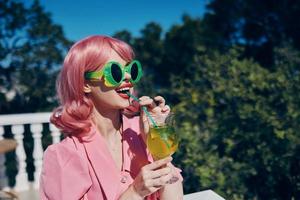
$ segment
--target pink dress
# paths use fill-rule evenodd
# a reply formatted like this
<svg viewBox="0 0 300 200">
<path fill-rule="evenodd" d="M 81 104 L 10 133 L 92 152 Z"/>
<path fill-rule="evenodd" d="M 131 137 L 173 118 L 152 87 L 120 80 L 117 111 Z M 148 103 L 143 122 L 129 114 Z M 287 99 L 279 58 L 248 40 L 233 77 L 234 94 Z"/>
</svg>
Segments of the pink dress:
<svg viewBox="0 0 300 200">
<path fill-rule="evenodd" d="M 139 172 L 141 168 L 146 164 L 153 161 L 141 137 L 139 129 L 139 118 L 137 117 L 130 119 L 123 117 L 123 170 L 121 171 L 118 169 L 111 155 L 101 134 L 92 126 L 90 133 L 83 137 L 68 136 L 58 144 L 50 145 L 47 149 L 44 154 L 43 166 L 40 181 L 40 200 L 47 200 L 117 200 L 122 193 L 127 189 Z M 145 198 L 148 200 L 154 200 L 159 199 L 159 193 L 157 192 Z M 182 180 L 180 173 L 180 169 L 174 167 L 177 175 L 181 182 Z"/>
</svg>

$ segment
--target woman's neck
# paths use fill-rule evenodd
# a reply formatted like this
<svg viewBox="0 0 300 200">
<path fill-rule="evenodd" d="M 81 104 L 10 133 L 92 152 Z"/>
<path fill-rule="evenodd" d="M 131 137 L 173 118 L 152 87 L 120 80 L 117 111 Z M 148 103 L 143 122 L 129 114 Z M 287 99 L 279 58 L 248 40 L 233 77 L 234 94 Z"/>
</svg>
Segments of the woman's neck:
<svg viewBox="0 0 300 200">
<path fill-rule="evenodd" d="M 121 116 L 121 112 L 118 110 L 107 110 L 105 111 L 94 108 L 92 119 L 93 122 L 103 137 L 108 138 L 115 135 L 115 133 L 117 133 L 121 126 L 122 121 Z"/>
</svg>

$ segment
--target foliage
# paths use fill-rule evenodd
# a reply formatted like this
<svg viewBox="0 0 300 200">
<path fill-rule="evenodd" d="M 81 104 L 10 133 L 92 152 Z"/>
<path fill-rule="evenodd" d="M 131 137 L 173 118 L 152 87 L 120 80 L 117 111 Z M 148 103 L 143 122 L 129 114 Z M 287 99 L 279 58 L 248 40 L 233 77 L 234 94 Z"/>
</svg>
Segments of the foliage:
<svg viewBox="0 0 300 200">
<path fill-rule="evenodd" d="M 181 100 L 175 107 L 176 112 L 182 114 L 181 127 L 182 142 L 184 147 L 177 156 L 181 163 L 185 173 L 187 183 L 198 186 L 192 188 L 186 187 L 185 189 L 190 192 L 204 188 L 212 188 L 228 199 L 286 199 L 299 198 L 299 187 L 297 183 L 299 179 L 299 172 L 295 171 L 297 163 L 292 163 L 298 158 L 300 140 L 299 129 L 300 102 L 297 93 L 299 89 L 299 53 L 287 47 L 276 51 L 277 58 L 276 71 L 270 72 L 251 60 L 239 59 L 239 50 L 233 49 L 226 55 L 215 54 L 202 56 L 195 56 L 194 63 L 194 75 L 187 79 L 179 77 L 174 77 L 171 91 Z"/>
<path fill-rule="evenodd" d="M 263 1 L 255 0 L 210 0 L 207 6 L 207 11 L 204 16 L 203 22 L 205 25 L 204 36 L 208 39 L 207 46 L 212 47 L 216 47 L 220 49 L 230 48 L 232 44 L 237 45 L 239 44 L 245 46 L 244 56 L 254 58 L 258 61 L 265 67 L 271 68 L 274 60 L 273 49 L 287 41 L 292 43 L 293 46 L 298 49 L 300 48 L 300 41 L 299 37 L 300 31 L 300 25 L 294 20 L 300 18 L 300 10 L 299 1 L 285 0 L 272 1 L 268 0 Z"/>
<path fill-rule="evenodd" d="M 56 102 L 54 98 L 55 94 L 55 87 L 56 67 L 62 63 L 63 55 L 70 43 L 65 37 L 61 26 L 54 24 L 51 19 L 51 15 L 43 10 L 38 1 L 34 1 L 32 5 L 28 8 L 21 2 L 10 0 L 0 1 L 0 48 L 1 52 L 0 59 L 0 113 L 32 112 L 35 111 L 48 110 L 52 109 Z"/>
</svg>

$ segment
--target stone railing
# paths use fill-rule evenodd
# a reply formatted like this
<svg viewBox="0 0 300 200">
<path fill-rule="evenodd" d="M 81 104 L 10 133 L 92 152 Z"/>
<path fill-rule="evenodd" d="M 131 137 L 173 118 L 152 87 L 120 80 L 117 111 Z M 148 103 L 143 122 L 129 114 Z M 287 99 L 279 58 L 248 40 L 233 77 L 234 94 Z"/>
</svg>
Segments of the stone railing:
<svg viewBox="0 0 300 200">
<path fill-rule="evenodd" d="M 0 139 L 3 139 L 4 131 L 6 126 L 10 126 L 13 137 L 17 142 L 18 144 L 16 149 L 16 153 L 18 165 L 18 172 L 16 176 L 16 183 L 13 189 L 21 194 L 23 194 L 22 199 L 27 200 L 38 200 L 37 190 L 39 185 L 39 178 L 41 171 L 43 154 L 42 139 L 43 124 L 48 124 L 52 140 L 52 143 L 59 143 L 61 134 L 56 127 L 49 123 L 51 113 L 29 113 L 27 114 L 22 114 L 0 115 Z M 30 132 L 32 133 L 33 141 L 33 156 L 35 169 L 33 182 L 29 181 L 27 172 L 26 171 L 26 157 L 25 150 L 23 142 L 25 129 L 25 125 L 30 125 Z M 185 195 L 183 200 L 225 200 L 214 192 L 210 190 L 206 190 L 199 192 Z M 4 170 L 4 162 L 1 158 L 0 163 L 0 169 Z M 23 193 L 27 191 L 30 191 L 30 193 Z"/>
<path fill-rule="evenodd" d="M 33 156 L 35 169 L 34 176 L 34 181 L 33 185 L 36 190 L 39 185 L 39 176 L 41 171 L 43 152 L 42 144 L 41 137 L 42 139 L 43 124 L 48 123 L 52 138 L 52 142 L 56 143 L 60 141 L 60 133 L 56 127 L 51 124 L 49 124 L 49 120 L 51 113 L 30 113 L 26 114 L 18 114 L 4 115 L 0 115 L 0 139 L 3 139 L 4 131 L 4 126 L 11 126 L 11 130 L 13 137 L 17 142 L 18 144 L 16 149 L 16 153 L 18 165 L 18 172 L 16 176 L 16 183 L 13 190 L 20 191 L 25 191 L 29 189 L 29 185 L 28 176 L 26 170 L 26 156 L 23 141 L 25 128 L 23 127 L 28 124 L 29 124 L 32 135 L 34 141 L 33 150 Z M 3 170 L 4 163 L 0 163 Z"/>
</svg>

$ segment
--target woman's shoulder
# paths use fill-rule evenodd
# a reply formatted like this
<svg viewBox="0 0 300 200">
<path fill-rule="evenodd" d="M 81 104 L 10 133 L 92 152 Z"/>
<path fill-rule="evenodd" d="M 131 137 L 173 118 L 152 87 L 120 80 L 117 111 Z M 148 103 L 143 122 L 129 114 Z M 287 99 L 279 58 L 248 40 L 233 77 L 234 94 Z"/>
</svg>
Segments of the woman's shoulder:
<svg viewBox="0 0 300 200">
<path fill-rule="evenodd" d="M 50 145 L 46 150 L 44 154 L 42 171 L 40 181 L 40 195 L 41 199 L 51 199 L 55 200 L 62 199 L 80 199 L 88 190 L 92 184 L 91 179 L 89 173 L 88 164 L 83 156 L 84 154 L 80 146 L 80 142 L 78 145 L 75 139 L 77 138 L 67 137 L 59 143 Z M 79 182 L 75 182 L 79 180 Z"/>
<path fill-rule="evenodd" d="M 49 160 L 54 161 L 54 159 L 57 163 L 58 164 L 63 165 L 70 160 L 73 156 L 80 157 L 79 148 L 76 140 L 72 137 L 65 137 L 61 142 L 54 144 L 49 145 L 45 151 L 44 154 L 44 162 L 46 162 Z"/>
<path fill-rule="evenodd" d="M 77 147 L 76 143 L 72 137 L 70 136 L 69 136 L 65 138 L 61 141 L 57 143 L 49 145 L 46 149 L 45 153 L 47 152 L 51 152 L 68 151 L 76 151 Z"/>
</svg>

